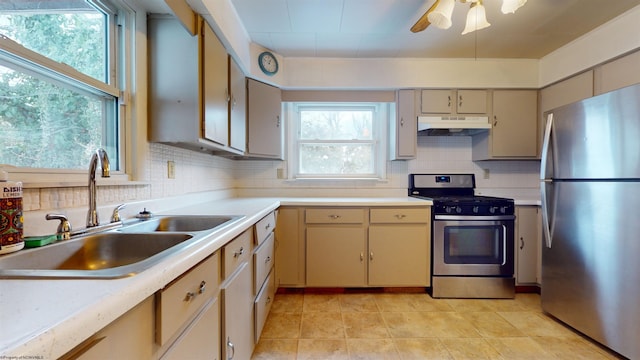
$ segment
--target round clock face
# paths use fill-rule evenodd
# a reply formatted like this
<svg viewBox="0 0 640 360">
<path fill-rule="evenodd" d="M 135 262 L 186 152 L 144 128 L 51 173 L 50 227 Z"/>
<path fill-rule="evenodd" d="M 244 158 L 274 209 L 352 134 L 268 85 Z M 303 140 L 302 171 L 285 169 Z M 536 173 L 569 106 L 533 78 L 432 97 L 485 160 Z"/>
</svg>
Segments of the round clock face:
<svg viewBox="0 0 640 360">
<path fill-rule="evenodd" d="M 262 52 L 259 57 L 259 65 L 262 71 L 266 74 L 271 76 L 278 72 L 278 63 L 275 57 L 272 53 L 268 52 Z"/>
</svg>

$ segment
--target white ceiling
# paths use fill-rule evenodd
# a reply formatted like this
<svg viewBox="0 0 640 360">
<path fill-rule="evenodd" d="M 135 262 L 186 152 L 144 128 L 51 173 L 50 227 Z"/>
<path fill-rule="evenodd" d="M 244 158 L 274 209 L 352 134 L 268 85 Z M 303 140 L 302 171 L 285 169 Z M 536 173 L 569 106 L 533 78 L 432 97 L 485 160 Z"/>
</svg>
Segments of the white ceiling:
<svg viewBox="0 0 640 360">
<path fill-rule="evenodd" d="M 457 1 L 452 18 L 453 25 L 450 29 L 442 30 L 432 26 L 419 33 L 412 33 L 409 29 L 436 0 L 231 0 L 252 41 L 285 57 L 394 58 L 521 58 L 538 59 L 630 9 L 640 5 L 640 0 L 530 0 L 514 14 L 503 15 L 500 10 L 502 0 L 484 0 L 488 20 L 492 25 L 488 28 L 461 36 L 469 6 Z M 148 4 L 150 0 L 141 0 Z"/>
</svg>

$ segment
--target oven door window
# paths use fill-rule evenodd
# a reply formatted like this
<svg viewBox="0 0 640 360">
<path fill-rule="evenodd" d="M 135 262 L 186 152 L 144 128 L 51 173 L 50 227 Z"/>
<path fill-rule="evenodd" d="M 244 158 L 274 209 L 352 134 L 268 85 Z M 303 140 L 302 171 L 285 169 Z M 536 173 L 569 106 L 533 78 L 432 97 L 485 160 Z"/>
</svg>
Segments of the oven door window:
<svg viewBox="0 0 640 360">
<path fill-rule="evenodd" d="M 489 225 L 485 226 L 445 226 L 444 231 L 444 260 L 445 264 L 497 264 L 501 265 L 505 263 L 506 231 L 504 225 Z"/>
</svg>

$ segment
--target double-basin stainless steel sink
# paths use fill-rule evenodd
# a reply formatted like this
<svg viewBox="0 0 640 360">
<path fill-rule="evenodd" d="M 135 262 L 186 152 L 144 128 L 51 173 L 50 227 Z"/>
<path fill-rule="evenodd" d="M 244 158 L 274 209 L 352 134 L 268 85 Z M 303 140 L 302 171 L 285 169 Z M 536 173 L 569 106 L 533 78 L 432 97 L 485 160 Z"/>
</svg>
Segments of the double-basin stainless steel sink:
<svg viewBox="0 0 640 360">
<path fill-rule="evenodd" d="M 136 275 L 165 259 L 195 245 L 212 233 L 240 220 L 245 216 L 161 216 L 147 220 L 124 223 L 122 227 L 112 230 L 90 234 L 38 248 L 23 250 L 13 254 L 0 256 L 0 278 L 68 278 L 91 279 L 112 279 Z"/>
</svg>

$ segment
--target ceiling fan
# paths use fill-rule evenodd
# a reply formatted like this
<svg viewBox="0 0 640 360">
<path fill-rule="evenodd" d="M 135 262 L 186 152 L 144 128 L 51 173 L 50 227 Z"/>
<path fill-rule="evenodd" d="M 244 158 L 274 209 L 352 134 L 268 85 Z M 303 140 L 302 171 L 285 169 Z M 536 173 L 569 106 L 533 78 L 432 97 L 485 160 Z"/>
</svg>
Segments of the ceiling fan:
<svg viewBox="0 0 640 360">
<path fill-rule="evenodd" d="M 411 28 L 411 32 L 415 33 L 423 31 L 432 23 L 437 27 L 445 30 L 451 26 L 451 17 L 456 0 L 436 0 L 432 5 L 418 20 Z M 486 19 L 486 15 L 482 0 L 457 0 L 461 3 L 470 3 L 470 9 L 467 16 L 467 23 L 462 34 L 464 34 L 490 26 Z M 501 10 L 503 14 L 514 13 L 517 9 L 525 4 L 528 0 L 503 0 Z"/>
</svg>

